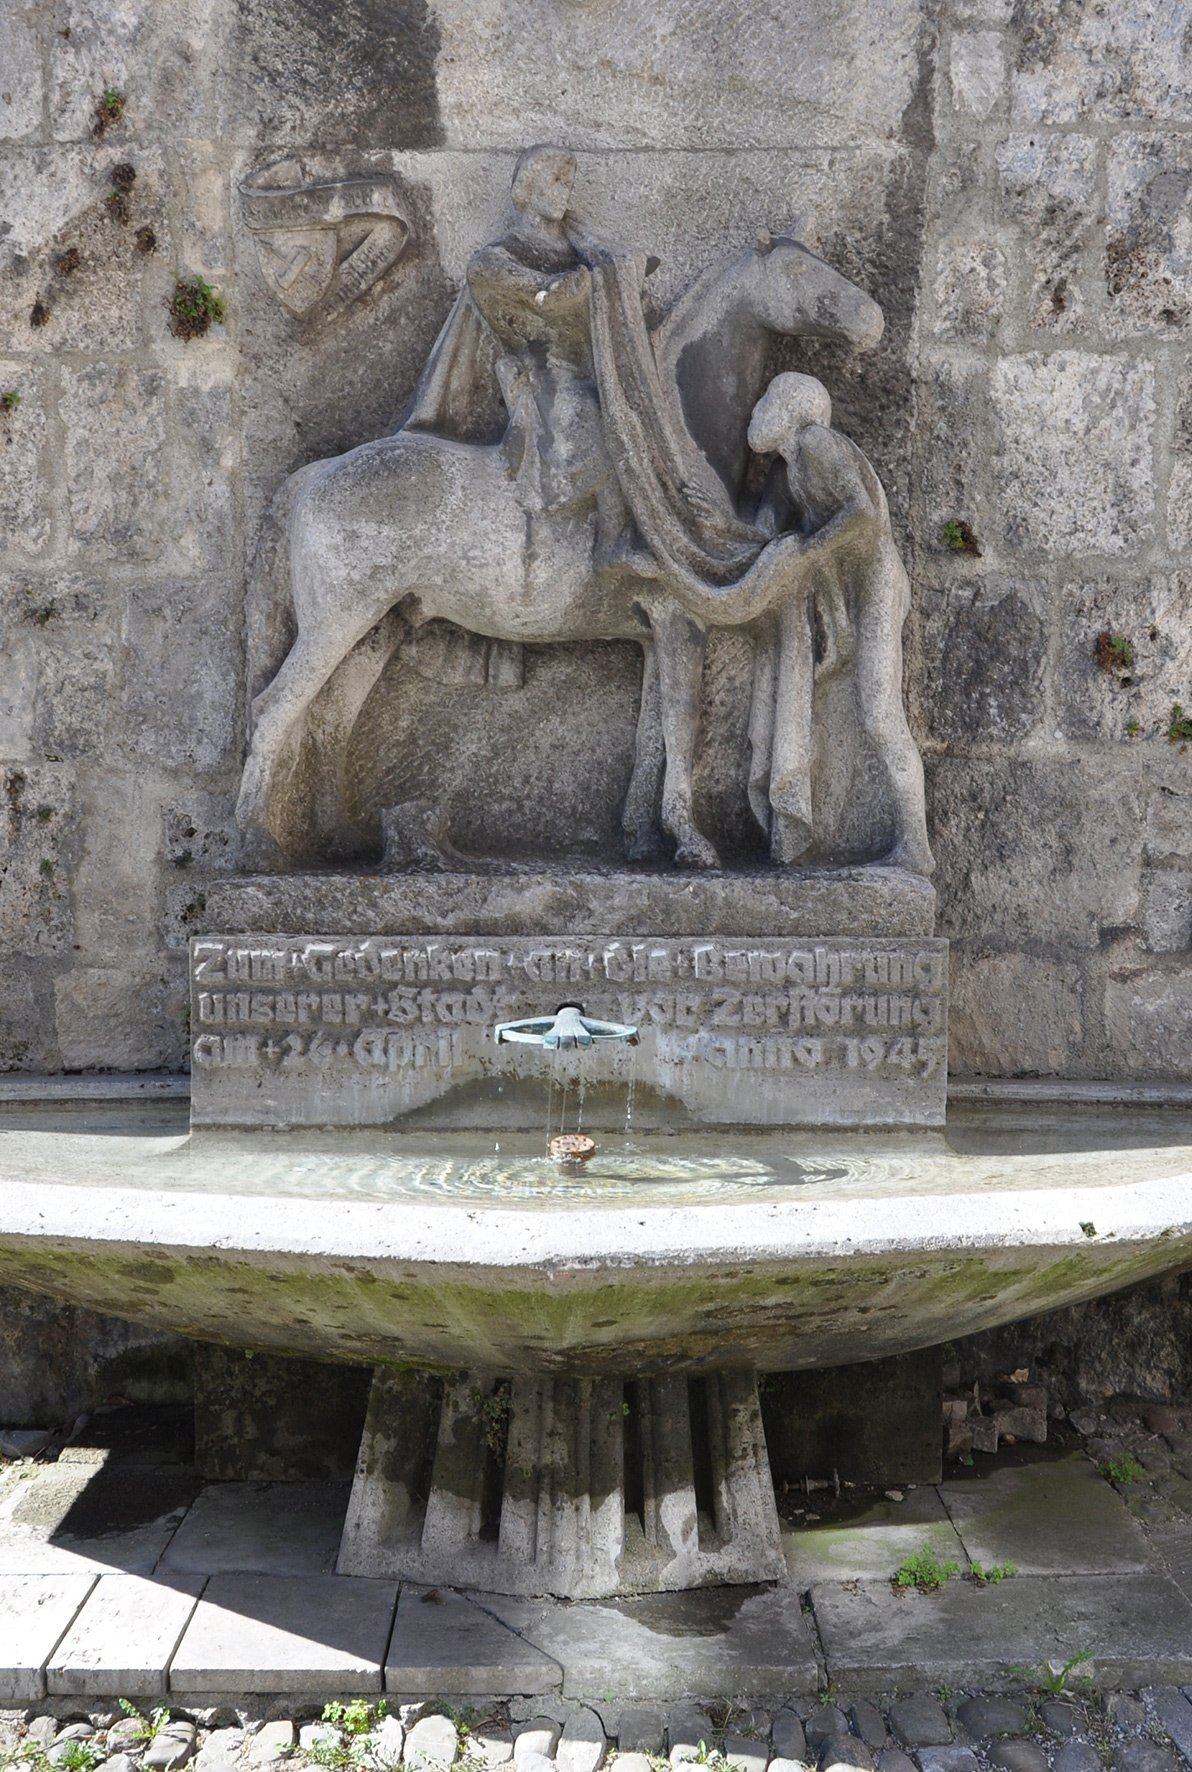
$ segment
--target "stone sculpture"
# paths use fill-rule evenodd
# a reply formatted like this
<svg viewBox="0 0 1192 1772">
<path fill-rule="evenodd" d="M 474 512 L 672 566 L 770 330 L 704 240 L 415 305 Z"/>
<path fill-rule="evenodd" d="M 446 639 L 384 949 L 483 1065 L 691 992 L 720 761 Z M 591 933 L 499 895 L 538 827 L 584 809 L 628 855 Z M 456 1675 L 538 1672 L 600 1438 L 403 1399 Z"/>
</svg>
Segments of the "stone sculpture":
<svg viewBox="0 0 1192 1772">
<path fill-rule="evenodd" d="M 243 220 L 253 237 L 263 281 L 289 314 L 304 321 L 327 320 L 355 301 L 399 260 L 409 239 L 410 224 L 392 179 L 376 176 L 306 179 L 300 162 L 285 159 L 246 178 L 239 187 Z"/>
<path fill-rule="evenodd" d="M 797 861 L 809 834 L 811 608 L 834 612 L 835 651 L 820 670 L 855 668 L 858 694 L 893 792 L 896 862 L 921 873 L 929 869 L 918 761 L 901 715 L 899 637 L 906 593 L 876 475 L 855 449 L 833 434 L 799 443 L 779 494 L 747 499 L 748 425 L 764 389 L 774 336 L 797 335 L 873 347 L 883 326 L 878 305 L 793 236 L 760 238 L 757 246 L 702 276 L 660 321 L 651 317 L 647 283 L 654 261 L 592 237 L 570 214 L 576 161 L 561 148 L 536 148 L 520 157 L 512 184 L 517 219 L 507 236 L 479 250 L 402 424 L 394 434 L 299 471 L 281 488 L 264 557 L 271 657 L 262 660 L 239 812 L 250 857 L 269 866 L 291 864 L 305 842 L 303 739 L 316 697 L 332 703 L 319 728 L 323 747 L 340 751 L 394 647 L 427 622 L 448 620 L 488 644 L 633 639 L 644 651 L 637 757 L 623 813 L 628 856 L 640 861 L 656 854 L 658 811 L 680 867 L 715 868 L 720 858 L 695 818 L 692 789 L 705 637 L 710 625 L 747 627 L 756 647 L 751 804 L 781 864 Z M 457 864 L 440 818 L 439 838 L 412 839 L 420 863 Z M 411 820 L 396 807 L 388 823 L 408 836 Z M 662 726 L 664 778 L 654 733 Z"/>
</svg>

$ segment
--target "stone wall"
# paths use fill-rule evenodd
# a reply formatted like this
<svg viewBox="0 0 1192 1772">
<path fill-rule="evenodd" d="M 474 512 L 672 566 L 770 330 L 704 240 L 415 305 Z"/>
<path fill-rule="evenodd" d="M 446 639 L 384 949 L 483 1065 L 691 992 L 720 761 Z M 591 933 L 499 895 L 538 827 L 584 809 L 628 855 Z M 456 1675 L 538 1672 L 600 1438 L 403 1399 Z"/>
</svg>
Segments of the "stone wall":
<svg viewBox="0 0 1192 1772">
<path fill-rule="evenodd" d="M 13 0 L 0 21 L 0 313 L 0 523 L 6 564 L 0 590 L 0 1067 L 34 1070 L 180 1067 L 187 1051 L 182 949 L 209 880 L 236 860 L 231 808 L 243 746 L 243 616 L 247 573 L 269 497 L 292 467 L 377 435 L 402 408 L 474 246 L 502 225 L 513 155 L 530 141 L 561 138 L 580 151 L 579 193 L 592 226 L 658 252 L 663 299 L 705 263 L 810 208 L 825 256 L 883 302 L 887 337 L 872 359 L 804 352 L 836 396 L 837 415 L 883 472 L 916 584 L 907 684 L 931 783 L 943 933 L 953 939 L 954 1070 L 1192 1076 L 1192 750 L 1167 742 L 1173 702 L 1192 707 L 1192 386 L 1185 363 L 1190 310 L 1191 0 L 1088 10 L 1064 0 L 973 0 L 939 16 L 924 0 L 849 0 L 844 6 L 759 9 L 736 0 L 522 0 L 371 0 L 336 8 L 311 0 Z M 289 154 L 307 177 L 392 177 L 412 231 L 398 264 L 337 316 L 302 326 L 270 294 L 236 194 L 241 179 Z M 590 814 L 591 849 L 615 835 L 615 817 L 578 788 L 561 810 L 548 753 L 520 737 L 549 729 L 551 659 L 538 659 L 528 719 L 502 703 L 498 802 L 489 777 L 474 821 L 522 819 L 529 839 Z M 225 303 L 225 321 L 188 342 L 171 334 L 167 306 L 177 279 L 201 274 Z M 618 664 L 619 710 L 592 779 L 623 773 L 636 679 Z M 436 727 L 421 765 L 469 779 L 482 764 Z M 1103 630 L 1129 640 L 1133 667 L 1099 670 L 1093 654 Z M 416 716 L 444 699 L 407 676 L 397 684 Z"/>
</svg>

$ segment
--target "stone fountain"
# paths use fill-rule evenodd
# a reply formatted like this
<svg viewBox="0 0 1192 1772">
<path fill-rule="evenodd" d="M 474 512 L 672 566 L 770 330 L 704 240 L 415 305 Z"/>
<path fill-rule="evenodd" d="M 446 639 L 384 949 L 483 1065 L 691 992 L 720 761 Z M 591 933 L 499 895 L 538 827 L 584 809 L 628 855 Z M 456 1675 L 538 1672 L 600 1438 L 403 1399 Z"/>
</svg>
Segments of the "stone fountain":
<svg viewBox="0 0 1192 1772">
<path fill-rule="evenodd" d="M 12 1134 L 0 1213 L 0 1277 L 217 1341 L 367 1363 L 377 1369 L 338 1569 L 509 1593 L 575 1597 L 781 1579 L 784 1569 L 755 1375 L 898 1353 L 1112 1288 L 1183 1262 L 1192 1248 L 1187 1141 L 1145 1136 L 1130 1149 L 953 1148 L 946 1143 L 947 944 L 936 938 L 922 768 L 902 704 L 902 632 L 910 595 L 878 474 L 833 421 L 826 385 L 774 363 L 802 339 L 865 351 L 881 338 L 880 308 L 791 230 L 711 268 L 662 315 L 648 297 L 649 257 L 589 234 L 573 217 L 574 159 L 551 147 L 518 160 L 509 232 L 477 250 L 402 423 L 389 435 L 301 469 L 277 494 L 250 594 L 251 741 L 238 805 L 247 871 L 212 888 L 192 951 L 192 1136 L 76 1138 L 69 1181 L 53 1135 Z M 515 695 L 542 649 L 562 646 L 598 683 L 614 645 L 642 660 L 621 863 L 582 851 L 479 853 L 452 825 L 449 796 L 362 800 L 361 732 L 385 736 L 403 658 L 474 708 L 461 684 Z M 735 647 L 735 755 L 719 762 L 753 846 L 722 855 L 702 813 L 709 639 Z M 555 1103 L 597 1152 L 561 1169 L 543 1155 Z M 577 721 L 543 790 L 569 806 L 569 757 L 586 743 Z M 498 1025 L 553 1022 L 553 1048 L 493 1038 Z M 581 1041 L 577 1004 L 589 1020 L 637 1038 Z"/>
</svg>

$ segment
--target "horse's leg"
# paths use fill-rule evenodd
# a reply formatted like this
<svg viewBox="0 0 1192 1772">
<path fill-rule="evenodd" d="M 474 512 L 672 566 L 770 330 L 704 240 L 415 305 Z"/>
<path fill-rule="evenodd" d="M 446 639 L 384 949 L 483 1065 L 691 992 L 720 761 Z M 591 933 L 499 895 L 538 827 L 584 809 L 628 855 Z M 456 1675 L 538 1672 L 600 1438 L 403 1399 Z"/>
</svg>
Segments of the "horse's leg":
<svg viewBox="0 0 1192 1772">
<path fill-rule="evenodd" d="M 770 784 L 772 857 L 782 866 L 798 861 L 812 841 L 811 765 L 814 703 L 814 656 L 807 588 L 801 587 L 786 599 L 779 613 L 778 682 L 774 721 Z"/>
<path fill-rule="evenodd" d="M 622 820 L 627 860 L 641 862 L 656 861 L 661 853 L 661 834 L 658 821 L 658 805 L 662 790 L 666 753 L 662 737 L 658 669 L 655 647 L 652 639 L 643 643 L 643 669 L 641 695 L 636 732 L 634 765 L 624 805 Z"/>
<path fill-rule="evenodd" d="M 675 863 L 678 867 L 703 869 L 719 866 L 717 850 L 695 825 L 692 800 L 694 756 L 699 719 L 706 634 L 679 607 L 662 605 L 648 611 L 655 638 L 661 695 L 661 716 L 666 755 L 661 817 L 665 829 L 676 841 Z"/>
<path fill-rule="evenodd" d="M 242 832 L 282 836 L 280 799 L 296 765 L 301 735 L 301 720 L 312 701 L 345 656 L 385 612 L 393 598 L 387 595 L 380 606 L 366 605 L 364 613 L 356 610 L 351 623 L 337 624 L 335 604 L 327 605 L 318 625 L 311 614 L 299 628 L 298 638 L 274 679 L 254 702 L 255 726 L 242 778 L 236 816 Z"/>
</svg>

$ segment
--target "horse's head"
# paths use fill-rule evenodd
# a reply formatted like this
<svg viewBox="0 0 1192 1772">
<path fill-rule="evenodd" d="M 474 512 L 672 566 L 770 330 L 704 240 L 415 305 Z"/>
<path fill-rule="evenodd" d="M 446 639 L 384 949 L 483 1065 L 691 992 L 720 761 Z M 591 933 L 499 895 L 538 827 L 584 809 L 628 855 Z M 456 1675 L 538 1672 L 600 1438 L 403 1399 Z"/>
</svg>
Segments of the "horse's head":
<svg viewBox="0 0 1192 1772">
<path fill-rule="evenodd" d="M 881 337 L 884 323 L 881 306 L 799 240 L 789 235 L 773 237 L 760 236 L 757 249 L 756 312 L 766 326 L 776 332 L 844 342 L 860 350 L 874 349 Z"/>
</svg>

